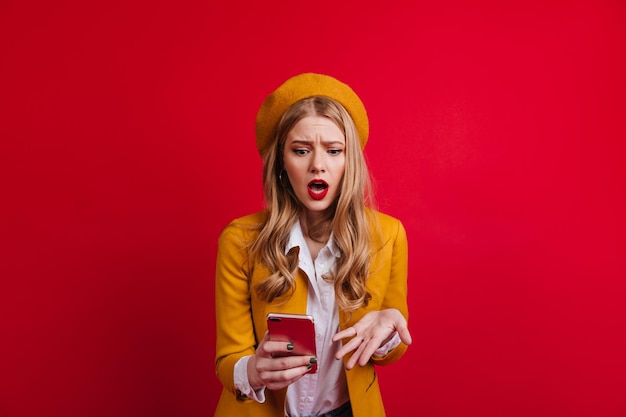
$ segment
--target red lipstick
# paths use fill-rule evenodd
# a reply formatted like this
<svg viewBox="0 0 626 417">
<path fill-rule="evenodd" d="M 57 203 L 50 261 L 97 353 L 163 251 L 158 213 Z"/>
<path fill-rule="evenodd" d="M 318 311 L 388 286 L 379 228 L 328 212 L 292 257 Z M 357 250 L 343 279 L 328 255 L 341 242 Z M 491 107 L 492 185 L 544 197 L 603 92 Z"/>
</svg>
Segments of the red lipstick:
<svg viewBox="0 0 626 417">
<path fill-rule="evenodd" d="M 323 180 L 319 179 L 315 179 L 308 183 L 308 192 L 311 197 L 316 200 L 321 200 L 327 195 L 329 187 L 327 183 Z"/>
</svg>

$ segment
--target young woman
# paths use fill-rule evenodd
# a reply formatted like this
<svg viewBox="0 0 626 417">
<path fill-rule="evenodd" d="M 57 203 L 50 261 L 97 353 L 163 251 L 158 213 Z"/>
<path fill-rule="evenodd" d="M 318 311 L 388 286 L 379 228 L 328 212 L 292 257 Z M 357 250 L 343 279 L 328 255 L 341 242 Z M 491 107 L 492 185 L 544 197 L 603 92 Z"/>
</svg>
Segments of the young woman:
<svg viewBox="0 0 626 417">
<path fill-rule="evenodd" d="M 216 273 L 216 311 L 217 333 L 216 372 L 224 387 L 214 416 L 295 417 L 313 416 L 336 417 L 382 417 L 385 413 L 374 365 L 388 365 L 403 355 L 412 340 L 407 326 L 407 240 L 401 221 L 372 209 L 369 176 L 363 153 L 369 131 L 368 117 L 360 99 L 349 86 L 330 76 L 312 73 L 304 73 L 290 78 L 269 95 L 260 107 L 256 122 L 257 147 L 264 161 L 263 182 L 266 206 L 264 210 L 232 221 L 223 231 L 219 240 Z M 314 319 L 316 355 L 282 356 L 295 349 L 292 343 L 268 340 L 266 315 L 273 312 L 311 315 Z"/>
</svg>

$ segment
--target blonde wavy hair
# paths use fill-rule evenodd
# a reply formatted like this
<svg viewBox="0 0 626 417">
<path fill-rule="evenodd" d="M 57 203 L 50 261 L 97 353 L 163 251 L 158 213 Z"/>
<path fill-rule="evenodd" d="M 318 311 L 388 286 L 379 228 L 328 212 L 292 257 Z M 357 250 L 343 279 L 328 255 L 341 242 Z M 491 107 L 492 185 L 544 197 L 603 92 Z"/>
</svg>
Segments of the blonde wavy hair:
<svg viewBox="0 0 626 417">
<path fill-rule="evenodd" d="M 263 301 L 272 302 L 288 298 L 294 292 L 295 278 L 298 268 L 298 252 L 293 250 L 285 255 L 285 249 L 292 227 L 299 218 L 302 207 L 289 182 L 284 176 L 283 161 L 283 152 L 288 133 L 298 121 L 307 116 L 320 116 L 330 118 L 344 133 L 346 141 L 345 156 L 345 170 L 338 197 L 328 209 L 320 222 L 309 227 L 309 234 L 314 239 L 319 239 L 330 231 L 341 254 L 333 271 L 323 277 L 327 281 L 333 283 L 339 308 L 349 313 L 368 303 L 371 297 L 366 287 L 370 264 L 370 249 L 371 232 L 368 219 L 372 214 L 369 208 L 373 206 L 371 179 L 360 145 L 358 134 L 353 120 L 342 105 L 329 97 L 313 96 L 296 102 L 281 118 L 274 133 L 273 143 L 264 154 L 263 183 L 264 195 L 268 216 L 265 222 L 259 226 L 259 237 L 251 244 L 250 255 L 252 260 L 258 260 L 273 272 L 267 279 L 254 287 L 258 295 Z"/>
</svg>

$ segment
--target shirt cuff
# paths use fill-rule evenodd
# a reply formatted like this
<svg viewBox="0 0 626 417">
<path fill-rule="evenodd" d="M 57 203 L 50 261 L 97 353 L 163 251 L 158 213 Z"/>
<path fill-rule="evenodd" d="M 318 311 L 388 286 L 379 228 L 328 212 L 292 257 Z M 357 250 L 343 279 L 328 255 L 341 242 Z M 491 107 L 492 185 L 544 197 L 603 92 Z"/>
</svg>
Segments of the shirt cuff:
<svg viewBox="0 0 626 417">
<path fill-rule="evenodd" d="M 395 332 L 394 336 L 385 344 L 377 349 L 374 353 L 373 356 L 377 358 L 381 358 L 385 356 L 399 345 L 401 341 L 398 332 Z"/>
<path fill-rule="evenodd" d="M 235 387 L 242 396 L 249 398 L 261 403 L 265 402 L 265 386 L 255 390 L 250 386 L 247 371 L 247 363 L 251 356 L 245 356 L 237 361 L 234 367 L 234 381 Z"/>
</svg>

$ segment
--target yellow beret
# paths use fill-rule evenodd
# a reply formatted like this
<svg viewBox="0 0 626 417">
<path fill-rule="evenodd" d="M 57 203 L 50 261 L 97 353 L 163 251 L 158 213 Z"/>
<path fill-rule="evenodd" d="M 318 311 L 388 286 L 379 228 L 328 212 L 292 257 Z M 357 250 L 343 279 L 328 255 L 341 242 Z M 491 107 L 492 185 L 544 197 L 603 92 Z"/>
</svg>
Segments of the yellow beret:
<svg viewBox="0 0 626 417">
<path fill-rule="evenodd" d="M 332 98 L 344 106 L 354 121 L 360 140 L 361 150 L 365 147 L 369 132 L 369 121 L 364 105 L 358 96 L 349 86 L 330 76 L 313 73 L 303 73 L 290 78 L 281 85 L 266 98 L 259 109 L 256 119 L 256 140 L 258 151 L 262 155 L 273 139 L 274 130 L 283 114 L 295 103 L 299 100 L 313 96 L 324 96 Z"/>
</svg>

